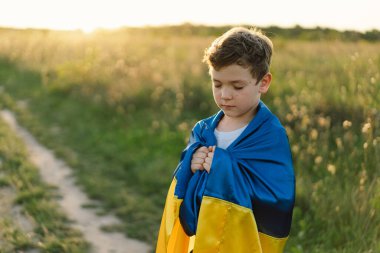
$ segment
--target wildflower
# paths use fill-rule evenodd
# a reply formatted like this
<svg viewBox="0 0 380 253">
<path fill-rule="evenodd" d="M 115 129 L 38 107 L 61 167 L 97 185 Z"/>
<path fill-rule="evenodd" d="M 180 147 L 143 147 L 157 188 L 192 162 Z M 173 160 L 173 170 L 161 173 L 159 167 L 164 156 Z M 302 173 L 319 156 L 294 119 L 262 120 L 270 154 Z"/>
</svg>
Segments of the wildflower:
<svg viewBox="0 0 380 253">
<path fill-rule="evenodd" d="M 300 110 L 300 114 L 302 115 L 306 115 L 307 113 L 307 108 L 305 106 L 301 106 Z"/>
<path fill-rule="evenodd" d="M 285 129 L 288 136 L 291 137 L 292 137 L 293 133 L 292 129 L 288 126 L 285 125 Z"/>
<path fill-rule="evenodd" d="M 188 124 L 185 122 L 180 123 L 177 127 L 179 129 L 177 130 L 183 131 L 187 131 L 188 129 Z"/>
<path fill-rule="evenodd" d="M 297 154 L 299 151 L 299 146 L 297 145 L 293 145 L 292 148 L 291 147 L 293 153 Z"/>
<path fill-rule="evenodd" d="M 310 136 L 312 140 L 316 140 L 318 137 L 318 131 L 316 129 L 312 129 L 310 133 Z"/>
<path fill-rule="evenodd" d="M 339 138 L 336 138 L 335 142 L 336 140 L 336 144 L 338 148 L 338 149 L 342 149 L 343 147 L 342 141 L 341 138 L 337 137 Z"/>
<path fill-rule="evenodd" d="M 297 106 L 294 104 L 293 103 L 290 107 L 291 111 L 295 117 L 296 116 L 297 116 L 299 112 Z"/>
<path fill-rule="evenodd" d="M 360 178 L 359 180 L 360 186 L 364 186 L 364 185 L 367 180 L 367 174 L 366 170 L 363 170 L 360 174 Z"/>
<path fill-rule="evenodd" d="M 321 116 L 319 117 L 318 118 L 318 123 L 321 127 L 325 127 L 328 128 L 330 126 L 331 120 L 329 117 L 325 117 L 327 118 Z"/>
<path fill-rule="evenodd" d="M 291 122 L 293 119 L 294 118 L 293 115 L 288 113 L 286 116 L 286 120 L 289 122 Z"/>
<path fill-rule="evenodd" d="M 343 123 L 343 128 L 346 129 L 350 128 L 352 126 L 352 122 L 351 122 L 347 120 L 346 119 Z"/>
<path fill-rule="evenodd" d="M 326 126 L 326 119 L 323 117 L 318 117 L 318 124 L 322 127 Z"/>
<path fill-rule="evenodd" d="M 368 148 L 368 143 L 366 141 L 363 145 L 363 148 L 366 149 Z"/>
<path fill-rule="evenodd" d="M 301 121 L 301 125 L 302 129 L 306 129 L 307 127 L 311 122 L 311 121 L 308 115 L 305 115 L 302 119 Z"/>
<path fill-rule="evenodd" d="M 323 160 L 323 158 L 321 156 L 317 156 L 314 161 L 316 165 L 317 163 L 317 165 L 320 164 Z"/>
<path fill-rule="evenodd" d="M 306 150 L 307 153 L 312 155 L 316 154 L 316 148 L 312 145 L 308 145 L 307 149 Z"/>
<path fill-rule="evenodd" d="M 365 184 L 367 180 L 367 174 L 366 170 L 362 170 L 360 174 L 359 183 L 359 191 L 363 192 L 365 189 Z"/>
<path fill-rule="evenodd" d="M 328 172 L 329 172 L 333 175 L 335 175 L 336 171 L 336 169 L 335 165 L 331 164 L 328 164 L 327 168 Z"/>
<path fill-rule="evenodd" d="M 371 128 L 371 123 L 365 123 L 362 129 L 362 133 L 369 133 L 369 131 Z"/>
</svg>

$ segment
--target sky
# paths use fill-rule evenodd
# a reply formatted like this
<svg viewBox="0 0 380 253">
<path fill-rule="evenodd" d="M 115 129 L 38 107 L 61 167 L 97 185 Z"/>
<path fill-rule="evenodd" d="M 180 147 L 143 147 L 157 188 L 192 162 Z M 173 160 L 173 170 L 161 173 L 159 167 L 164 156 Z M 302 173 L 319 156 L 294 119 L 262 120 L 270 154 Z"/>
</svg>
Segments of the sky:
<svg viewBox="0 0 380 253">
<path fill-rule="evenodd" d="M 0 27 L 33 28 L 44 28 L 62 30 L 71 30 L 80 29 L 88 33 L 98 28 L 117 28 L 125 26 L 163 25 L 189 23 L 211 25 L 223 25 L 227 24 L 236 25 L 243 24 L 263 27 L 273 25 L 284 27 L 291 27 L 295 25 L 300 25 L 304 27 L 314 27 L 318 26 L 332 28 L 339 30 L 350 30 L 365 31 L 375 29 L 380 30 L 380 0 L 247 0 L 131 0 L 0 0 Z"/>
</svg>

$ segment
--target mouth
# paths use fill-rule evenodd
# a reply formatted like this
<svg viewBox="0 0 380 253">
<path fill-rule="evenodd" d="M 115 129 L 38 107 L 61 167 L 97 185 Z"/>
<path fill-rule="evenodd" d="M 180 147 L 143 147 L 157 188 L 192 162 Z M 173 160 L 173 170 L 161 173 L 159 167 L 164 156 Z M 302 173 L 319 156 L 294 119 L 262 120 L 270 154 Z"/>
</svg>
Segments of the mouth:
<svg viewBox="0 0 380 253">
<path fill-rule="evenodd" d="M 236 106 L 228 105 L 221 105 L 222 108 L 227 109 L 231 109 L 235 107 Z"/>
</svg>

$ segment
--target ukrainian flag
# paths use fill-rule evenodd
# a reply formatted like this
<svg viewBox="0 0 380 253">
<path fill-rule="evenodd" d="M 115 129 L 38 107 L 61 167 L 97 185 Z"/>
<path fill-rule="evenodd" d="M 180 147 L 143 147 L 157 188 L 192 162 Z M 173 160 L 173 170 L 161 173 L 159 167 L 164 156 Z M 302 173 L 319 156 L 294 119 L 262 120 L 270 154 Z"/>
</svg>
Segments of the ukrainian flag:
<svg viewBox="0 0 380 253">
<path fill-rule="evenodd" d="M 210 173 L 203 171 L 191 172 L 190 165 L 192 155 L 199 146 L 211 146 L 216 145 L 214 131 L 219 121 L 223 116 L 222 110 L 211 117 L 197 123 L 193 129 L 188 146 L 184 150 L 172 180 L 167 197 L 158 238 L 156 253 L 235 253 L 279 253 L 283 252 L 290 230 L 295 197 L 295 180 L 290 149 L 286 132 L 279 121 L 260 100 L 257 114 L 244 131 L 226 150 L 216 147 Z"/>
</svg>

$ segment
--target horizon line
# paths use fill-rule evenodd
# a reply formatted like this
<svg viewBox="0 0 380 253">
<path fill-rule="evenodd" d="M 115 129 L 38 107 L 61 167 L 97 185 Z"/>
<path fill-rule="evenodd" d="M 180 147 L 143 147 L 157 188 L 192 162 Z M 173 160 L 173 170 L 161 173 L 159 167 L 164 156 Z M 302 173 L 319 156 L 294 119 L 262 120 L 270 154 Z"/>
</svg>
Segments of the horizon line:
<svg viewBox="0 0 380 253">
<path fill-rule="evenodd" d="M 209 24 L 192 22 L 182 22 L 180 23 L 174 23 L 152 24 L 130 25 L 125 25 L 110 27 L 105 27 L 99 26 L 94 28 L 89 31 L 85 29 L 81 28 L 53 28 L 45 26 L 20 26 L 4 25 L 0 24 L 0 29 L 28 30 L 44 30 L 62 32 L 75 32 L 80 31 L 86 33 L 90 33 L 103 30 L 114 31 L 123 29 L 128 28 L 150 28 L 177 27 L 188 25 L 196 27 L 196 26 L 213 27 L 239 26 L 248 27 L 256 27 L 262 29 L 273 27 L 276 27 L 282 29 L 290 29 L 298 27 L 302 29 L 324 29 L 335 30 L 339 32 L 348 32 L 346 31 L 364 33 L 374 31 L 380 31 L 380 29 L 376 28 L 361 29 L 349 28 L 336 28 L 331 26 L 313 25 L 314 26 L 297 24 L 292 25 L 284 26 L 274 24 L 260 25 L 256 25 L 244 23 Z"/>
</svg>

